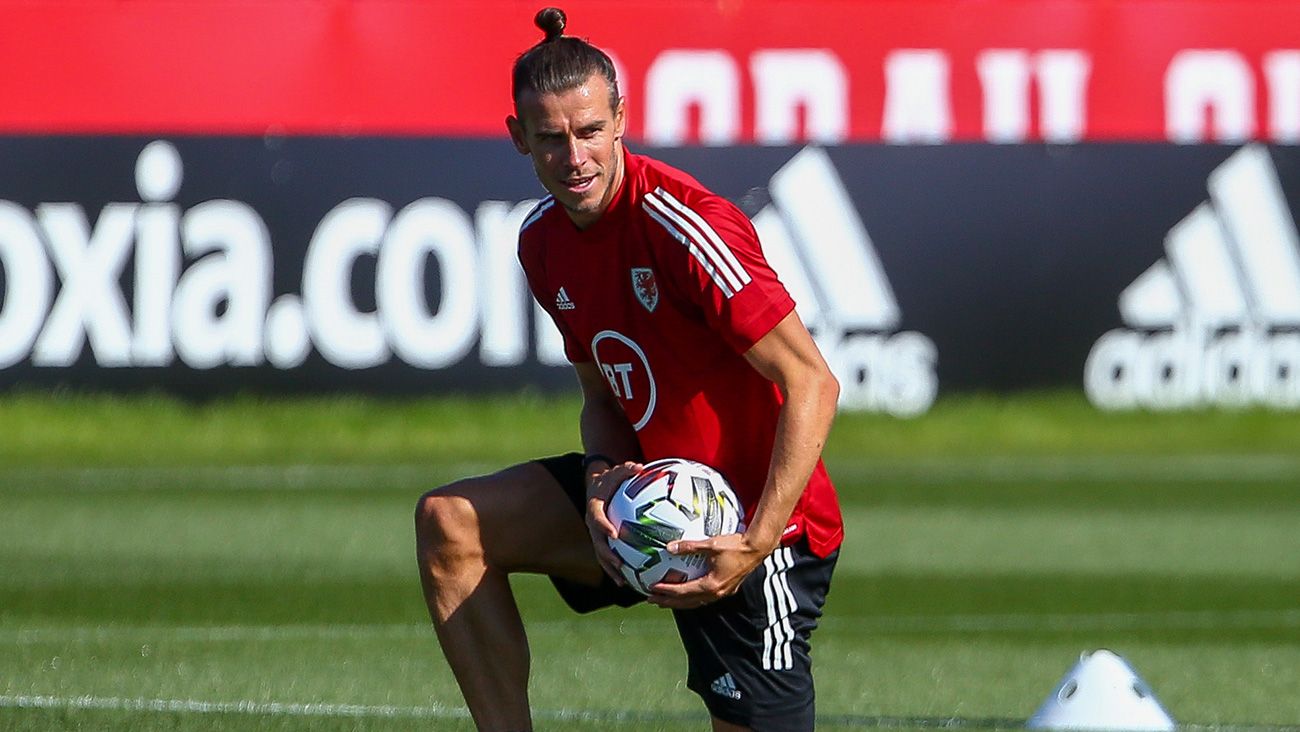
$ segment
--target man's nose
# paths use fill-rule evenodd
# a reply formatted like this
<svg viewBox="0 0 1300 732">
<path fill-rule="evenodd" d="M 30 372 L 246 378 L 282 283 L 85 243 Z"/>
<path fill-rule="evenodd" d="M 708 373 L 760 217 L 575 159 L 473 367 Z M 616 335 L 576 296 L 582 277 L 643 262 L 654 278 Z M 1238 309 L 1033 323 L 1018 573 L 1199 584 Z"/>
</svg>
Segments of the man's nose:
<svg viewBox="0 0 1300 732">
<path fill-rule="evenodd" d="M 580 167 L 585 162 L 586 156 L 586 151 L 582 141 L 575 136 L 570 136 L 568 140 L 567 161 L 570 166 L 576 168 Z"/>
</svg>

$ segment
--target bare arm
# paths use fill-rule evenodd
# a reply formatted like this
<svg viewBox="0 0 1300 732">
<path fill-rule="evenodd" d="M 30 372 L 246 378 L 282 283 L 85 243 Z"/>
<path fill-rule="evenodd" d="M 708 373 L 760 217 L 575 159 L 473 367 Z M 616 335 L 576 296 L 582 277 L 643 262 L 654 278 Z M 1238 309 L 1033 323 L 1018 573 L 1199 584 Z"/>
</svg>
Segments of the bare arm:
<svg viewBox="0 0 1300 732">
<path fill-rule="evenodd" d="M 621 585 L 625 583 L 617 568 L 622 562 L 609 547 L 605 537 L 617 537 L 617 529 L 608 520 L 605 513 L 605 503 L 621 483 L 641 468 L 639 444 L 635 432 L 597 365 L 591 362 L 574 364 L 583 396 L 583 405 L 580 416 L 580 431 L 585 453 L 589 456 L 604 456 L 607 460 L 592 460 L 584 478 L 587 490 L 586 521 L 599 562 L 608 574 Z"/>
<path fill-rule="evenodd" d="M 611 391 L 603 374 L 594 362 L 574 364 L 583 396 L 583 404 L 580 416 L 580 433 L 585 452 L 589 455 L 595 454 L 608 456 L 614 464 L 640 459 L 640 448 L 635 432 L 629 422 L 618 400 Z"/>
<path fill-rule="evenodd" d="M 736 534 L 695 542 L 676 542 L 668 548 L 678 553 L 705 552 L 713 557 L 710 572 L 700 579 L 676 585 L 656 585 L 650 601 L 666 607 L 693 608 L 736 592 L 747 575 L 779 545 L 784 529 L 820 457 L 835 413 L 839 386 L 805 327 L 792 312 L 744 354 L 752 367 L 779 387 L 784 399 L 778 418 L 773 451 L 765 486 L 751 522 L 744 534 Z"/>
<path fill-rule="evenodd" d="M 784 399 L 779 415 L 771 461 L 764 489 L 752 521 L 746 532 L 747 539 L 768 554 L 777 547 L 791 515 L 821 455 L 835 414 L 839 391 L 839 385 L 801 321 L 792 312 L 745 354 L 753 368 L 778 385 Z"/>
</svg>

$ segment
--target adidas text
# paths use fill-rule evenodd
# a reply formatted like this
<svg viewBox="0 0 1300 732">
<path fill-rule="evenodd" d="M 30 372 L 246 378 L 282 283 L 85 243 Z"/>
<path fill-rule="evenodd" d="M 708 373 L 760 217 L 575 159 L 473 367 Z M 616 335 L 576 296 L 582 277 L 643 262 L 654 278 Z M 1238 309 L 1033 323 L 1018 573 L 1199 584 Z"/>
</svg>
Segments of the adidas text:
<svg viewBox="0 0 1300 732">
<path fill-rule="evenodd" d="M 1209 405 L 1236 407 L 1260 404 L 1277 408 L 1300 408 L 1300 333 L 1267 333 L 1251 330 L 1211 335 L 1176 331 L 1147 333 L 1118 329 L 1105 334 L 1092 349 L 1085 372 L 1088 396 L 1097 407 L 1105 409 L 1178 409 Z"/>
<path fill-rule="evenodd" d="M 1085 364 L 1085 391 L 1099 409 L 1179 409 L 1210 405 L 1234 407 L 1260 405 L 1281 408 L 1300 408 L 1300 239 L 1266 148 L 1253 144 L 1237 151 L 1209 176 L 1210 202 L 1199 206 L 1171 230 L 1166 240 L 1166 254 L 1120 294 L 1120 311 L 1127 327 L 1106 332 L 1094 345 Z"/>
</svg>

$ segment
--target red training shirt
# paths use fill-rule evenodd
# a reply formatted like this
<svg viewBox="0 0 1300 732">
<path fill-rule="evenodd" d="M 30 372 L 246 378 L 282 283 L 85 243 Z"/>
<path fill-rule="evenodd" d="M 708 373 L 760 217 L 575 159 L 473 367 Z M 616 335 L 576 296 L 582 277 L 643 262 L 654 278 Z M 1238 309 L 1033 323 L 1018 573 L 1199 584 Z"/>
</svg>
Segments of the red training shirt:
<svg viewBox="0 0 1300 732">
<path fill-rule="evenodd" d="M 596 362 L 637 434 L 645 460 L 679 456 L 716 467 L 732 485 L 750 521 L 766 481 L 782 397 L 776 385 L 757 372 L 742 355 L 795 308 L 793 300 L 765 260 L 753 225 L 736 206 L 709 191 L 683 171 L 624 150 L 624 179 L 605 213 L 587 229 L 579 230 L 552 196 L 544 198 L 520 227 L 519 256 L 534 297 L 557 323 L 570 362 Z M 837 495 L 820 459 L 782 535 L 787 546 L 803 535 L 816 555 L 826 556 L 840 545 L 843 530 Z"/>
</svg>

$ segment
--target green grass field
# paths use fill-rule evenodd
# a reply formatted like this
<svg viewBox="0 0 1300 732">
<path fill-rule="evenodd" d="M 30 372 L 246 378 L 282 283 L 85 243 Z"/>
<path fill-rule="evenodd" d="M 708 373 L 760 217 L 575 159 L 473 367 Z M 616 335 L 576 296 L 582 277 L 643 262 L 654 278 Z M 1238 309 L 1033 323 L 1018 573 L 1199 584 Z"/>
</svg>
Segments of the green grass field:
<svg viewBox="0 0 1300 732">
<path fill-rule="evenodd" d="M 0 400 L 0 729 L 267 730 L 472 729 L 425 617 L 414 567 L 411 514 L 417 495 L 442 481 L 574 447 L 577 403 L 536 397 L 487 400 L 228 400 L 195 406 L 160 398 L 11 395 Z M 821 728 L 1012 728 L 1028 717 L 1084 649 L 1111 648 L 1132 662 L 1176 720 L 1191 728 L 1300 728 L 1300 416 L 1265 411 L 1100 415 L 1074 394 L 1029 394 L 1012 398 L 950 397 L 914 422 L 865 415 L 841 415 L 826 456 L 844 502 L 849 535 L 815 649 Z M 701 730 L 708 728 L 701 704 L 683 685 L 684 662 L 669 615 L 648 607 L 576 617 L 567 612 L 543 580 L 523 577 L 517 585 L 534 651 L 532 694 L 539 729 Z"/>
</svg>

